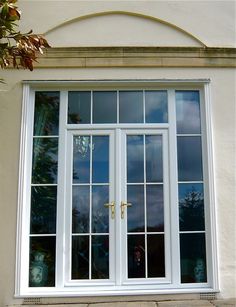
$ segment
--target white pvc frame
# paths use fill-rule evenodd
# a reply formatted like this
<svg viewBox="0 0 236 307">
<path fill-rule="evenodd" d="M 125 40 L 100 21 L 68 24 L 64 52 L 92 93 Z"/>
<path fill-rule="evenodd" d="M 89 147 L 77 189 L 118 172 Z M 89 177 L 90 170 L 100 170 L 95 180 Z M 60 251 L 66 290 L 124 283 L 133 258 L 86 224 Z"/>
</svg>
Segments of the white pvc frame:
<svg viewBox="0 0 236 307">
<path fill-rule="evenodd" d="M 22 121 L 19 169 L 18 210 L 17 224 L 15 297 L 23 297 L 50 296 L 54 297 L 67 296 L 78 296 L 105 295 L 127 295 L 150 294 L 219 292 L 218 276 L 216 221 L 214 182 L 214 159 L 212 139 L 211 101 L 209 80 L 150 80 L 130 81 L 110 80 L 106 81 L 77 81 L 67 82 L 63 81 L 31 82 L 26 82 L 23 86 Z M 179 284 L 180 269 L 179 258 L 171 256 L 171 284 L 148 285 L 141 287 L 137 286 L 121 286 L 122 278 L 118 278 L 116 289 L 110 289 L 103 286 L 80 288 L 65 285 L 65 260 L 64 256 L 65 250 L 65 236 L 64 229 L 57 228 L 57 234 L 60 238 L 57 242 L 57 252 L 56 269 L 57 275 L 55 288 L 28 288 L 29 239 L 29 230 L 30 200 L 29 193 L 32 158 L 32 143 L 34 104 L 34 90 L 59 90 L 63 87 L 67 89 L 100 88 L 104 90 L 118 88 L 122 89 L 123 84 L 127 90 L 129 84 L 131 89 L 168 89 L 169 117 L 170 126 L 166 124 L 155 125 L 147 124 L 145 128 L 154 129 L 152 128 L 169 129 L 169 151 L 173 158 L 169 158 L 169 168 L 171 172 L 171 177 L 177 180 L 176 159 L 175 111 L 174 102 L 175 88 L 179 90 L 199 90 L 201 103 L 202 134 L 203 162 L 205 185 L 205 202 L 209 207 L 205 208 L 207 257 L 207 266 L 208 284 Z M 60 161 L 58 169 L 59 174 L 58 185 L 65 184 L 65 177 L 63 173 L 66 163 L 65 159 L 67 138 L 64 128 L 77 129 L 76 125 L 67 125 L 67 92 L 62 89 L 60 95 L 61 99 L 60 120 L 60 140 L 59 151 Z M 173 237 L 178 229 L 178 210 L 171 207 L 170 213 L 171 229 L 170 233 L 172 254 L 174 249 L 179 254 L 179 248 L 178 239 L 173 241 Z M 170 189 L 170 203 L 177 202 L 177 184 L 171 184 Z M 59 209 L 63 207 L 61 204 L 66 200 L 62 190 L 58 189 Z M 57 219 L 57 223 L 65 224 L 65 216 L 62 210 Z M 108 125 L 98 125 L 100 129 L 110 129 L 115 128 Z M 121 168 L 116 162 L 117 177 L 121 175 Z M 122 227 L 117 223 L 116 232 L 118 236 Z M 116 140 L 115 149 L 121 141 L 119 134 Z M 131 125 L 133 129 L 144 128 L 139 125 Z M 116 189 L 120 189 L 120 182 L 115 182 Z M 91 125 L 83 125 L 84 129 L 91 129 Z M 117 260 L 115 269 L 119 270 L 120 264 Z M 116 200 L 120 203 L 122 197 L 118 196 Z M 127 128 L 126 126 L 118 125 L 122 128 Z M 94 129 L 98 128 L 93 124 Z"/>
</svg>

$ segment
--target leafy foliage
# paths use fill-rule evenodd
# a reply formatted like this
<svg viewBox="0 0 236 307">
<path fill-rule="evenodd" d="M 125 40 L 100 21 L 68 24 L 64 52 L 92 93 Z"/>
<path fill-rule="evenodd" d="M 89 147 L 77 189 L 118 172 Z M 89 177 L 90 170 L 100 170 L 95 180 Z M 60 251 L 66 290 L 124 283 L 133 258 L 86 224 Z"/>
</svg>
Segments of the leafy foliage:
<svg viewBox="0 0 236 307">
<path fill-rule="evenodd" d="M 17 30 L 18 25 L 17 24 L 21 17 L 21 13 L 16 5 L 17 0 L 0 0 L 0 64 L 2 68 L 10 66 L 17 68 L 22 67 L 31 71 L 33 70 L 33 62 L 36 61 L 38 52 L 43 53 L 43 48 L 47 48 L 50 47 L 48 43 L 45 38 L 40 35 L 33 34 L 32 30 L 27 33 L 22 34 L 21 32 Z"/>
</svg>

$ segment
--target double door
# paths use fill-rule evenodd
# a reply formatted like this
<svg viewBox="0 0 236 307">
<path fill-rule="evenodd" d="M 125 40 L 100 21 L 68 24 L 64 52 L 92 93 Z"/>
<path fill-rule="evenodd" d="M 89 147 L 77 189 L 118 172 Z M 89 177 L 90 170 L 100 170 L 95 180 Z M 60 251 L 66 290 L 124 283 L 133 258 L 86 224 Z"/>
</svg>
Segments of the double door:
<svg viewBox="0 0 236 307">
<path fill-rule="evenodd" d="M 67 222 L 66 227 L 66 260 L 69 264 L 67 275 L 68 283 L 84 285 L 111 286 L 116 287 L 162 283 L 170 283 L 170 256 L 169 206 L 168 131 L 164 129 L 114 129 L 102 130 L 72 130 L 68 132 L 66 191 L 66 202 L 65 206 Z"/>
</svg>

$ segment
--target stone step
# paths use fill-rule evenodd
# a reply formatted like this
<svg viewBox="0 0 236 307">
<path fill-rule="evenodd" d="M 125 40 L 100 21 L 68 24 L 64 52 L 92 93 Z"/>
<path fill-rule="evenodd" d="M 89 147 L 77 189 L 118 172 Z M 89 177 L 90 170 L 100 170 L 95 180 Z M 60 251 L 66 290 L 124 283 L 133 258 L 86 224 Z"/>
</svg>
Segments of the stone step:
<svg viewBox="0 0 236 307">
<path fill-rule="evenodd" d="M 185 300 L 179 301 L 181 300 L 161 301 L 143 301 L 123 302 L 111 302 L 89 303 L 83 303 L 51 304 L 37 304 L 9 305 L 5 307 L 236 307 L 236 299 L 230 299 L 228 300 L 216 300 L 212 301 L 204 300 Z"/>
</svg>

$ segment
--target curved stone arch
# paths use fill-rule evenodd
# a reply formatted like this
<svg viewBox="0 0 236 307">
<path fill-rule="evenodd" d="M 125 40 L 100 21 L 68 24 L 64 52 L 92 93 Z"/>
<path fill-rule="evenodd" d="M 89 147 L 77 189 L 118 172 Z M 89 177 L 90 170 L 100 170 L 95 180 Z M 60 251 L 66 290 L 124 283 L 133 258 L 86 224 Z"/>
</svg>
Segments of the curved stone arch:
<svg viewBox="0 0 236 307">
<path fill-rule="evenodd" d="M 55 26 L 43 33 L 44 36 L 64 26 L 69 25 L 75 22 L 80 21 L 81 21 L 95 17 L 111 15 L 124 15 L 137 17 L 150 20 L 167 26 L 184 34 L 198 43 L 204 47 L 208 47 L 207 46 L 204 42 L 194 35 L 182 28 L 174 24 L 156 17 L 135 12 L 113 10 L 111 11 L 105 11 L 94 13 L 84 15 L 74 18 L 71 19 L 61 23 L 61 24 Z"/>
</svg>

